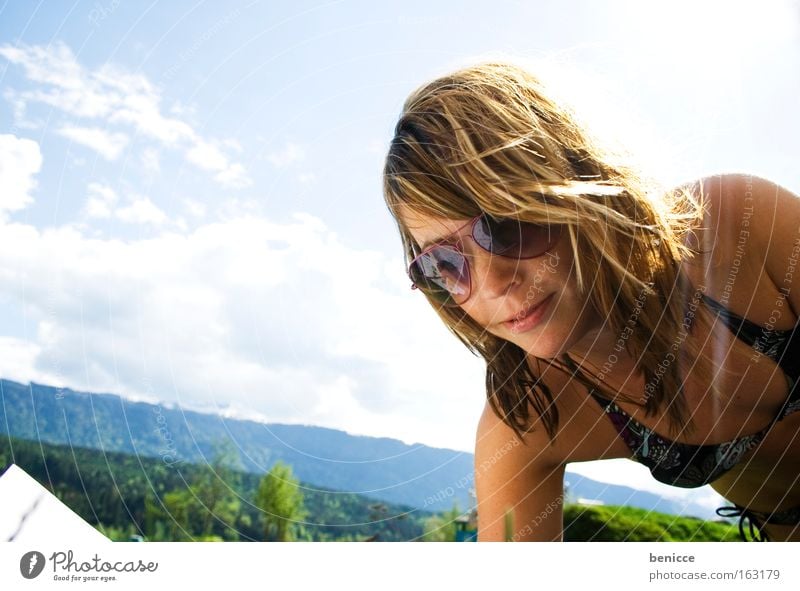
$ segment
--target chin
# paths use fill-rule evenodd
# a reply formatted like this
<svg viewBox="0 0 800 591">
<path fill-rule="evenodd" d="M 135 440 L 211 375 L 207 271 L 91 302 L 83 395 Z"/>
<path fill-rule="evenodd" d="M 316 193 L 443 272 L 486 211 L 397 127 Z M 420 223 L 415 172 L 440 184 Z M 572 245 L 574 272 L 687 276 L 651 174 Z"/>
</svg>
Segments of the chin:
<svg viewBox="0 0 800 591">
<path fill-rule="evenodd" d="M 552 359 L 560 357 L 581 340 L 585 333 L 579 324 L 574 324 L 567 326 L 560 326 L 544 325 L 542 331 L 535 335 L 531 335 L 527 338 L 523 335 L 516 335 L 508 340 L 519 346 L 530 355 L 542 359 Z"/>
<path fill-rule="evenodd" d="M 559 340 L 556 335 L 545 329 L 545 331 L 529 335 L 508 333 L 496 335 L 519 347 L 530 355 L 540 358 L 548 358 L 558 356 L 563 345 L 563 341 Z"/>
<path fill-rule="evenodd" d="M 542 359 L 553 359 L 561 356 L 561 355 L 569 350 L 569 344 L 563 342 L 551 344 L 547 343 L 538 342 L 521 347 L 530 355 Z"/>
</svg>

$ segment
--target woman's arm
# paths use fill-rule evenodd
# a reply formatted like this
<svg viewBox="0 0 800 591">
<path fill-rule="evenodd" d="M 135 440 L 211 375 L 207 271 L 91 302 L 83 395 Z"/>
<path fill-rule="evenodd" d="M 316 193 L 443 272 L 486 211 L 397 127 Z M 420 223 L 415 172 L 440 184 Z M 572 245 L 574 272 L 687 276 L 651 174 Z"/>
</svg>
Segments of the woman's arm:
<svg viewBox="0 0 800 591">
<path fill-rule="evenodd" d="M 526 446 L 521 442 L 510 428 L 497 418 L 487 403 L 478 425 L 475 458 L 475 478 L 478 507 L 478 541 L 561 541 L 563 532 L 562 520 L 564 463 L 558 460 L 543 427 L 539 425 L 534 432 L 526 435 Z"/>
</svg>

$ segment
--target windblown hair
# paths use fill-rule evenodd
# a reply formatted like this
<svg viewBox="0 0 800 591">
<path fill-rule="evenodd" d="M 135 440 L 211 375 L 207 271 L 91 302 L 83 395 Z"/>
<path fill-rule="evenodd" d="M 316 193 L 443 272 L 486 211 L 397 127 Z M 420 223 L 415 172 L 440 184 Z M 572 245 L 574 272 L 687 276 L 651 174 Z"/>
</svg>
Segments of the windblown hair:
<svg viewBox="0 0 800 591">
<path fill-rule="evenodd" d="M 681 340 L 692 327 L 684 321 L 690 286 L 678 267 L 680 262 L 697 254 L 686 245 L 687 234 L 703 219 L 703 202 L 687 188 L 665 191 L 591 137 L 568 108 L 549 98 L 539 80 L 517 65 L 493 62 L 475 65 L 434 80 L 412 93 L 405 104 L 386 158 L 383 180 L 385 201 L 399 227 L 407 264 L 421 252 L 400 214 L 404 207 L 423 215 L 448 219 L 467 219 L 483 213 L 535 223 L 562 224 L 572 249 L 578 289 L 617 335 L 627 334 L 621 341 L 649 386 L 643 398 L 636 400 L 650 417 L 666 409 L 674 432 L 692 427 L 680 385 L 679 362 L 665 363 L 671 352 L 697 365 L 697 375 L 706 380 L 710 374 L 709 360 Z M 525 350 L 486 331 L 458 307 L 446 307 L 429 300 L 447 326 L 471 351 L 486 360 L 486 395 L 492 410 L 523 440 L 535 421 L 530 407 L 538 414 L 552 442 L 560 421 L 552 393 L 536 374 Z M 567 355 L 546 362 L 565 369 L 588 387 L 604 388 L 597 378 L 585 375 Z"/>
</svg>

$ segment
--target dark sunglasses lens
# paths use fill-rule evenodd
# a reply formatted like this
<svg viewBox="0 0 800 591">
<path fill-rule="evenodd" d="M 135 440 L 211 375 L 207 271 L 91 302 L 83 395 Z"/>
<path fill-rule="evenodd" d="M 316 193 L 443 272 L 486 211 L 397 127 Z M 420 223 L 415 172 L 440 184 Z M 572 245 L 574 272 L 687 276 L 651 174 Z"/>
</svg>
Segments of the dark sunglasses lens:
<svg viewBox="0 0 800 591">
<path fill-rule="evenodd" d="M 559 227 L 522 222 L 512 219 L 505 219 L 497 220 L 485 215 L 477 220 L 473 233 L 473 238 L 481 247 L 495 255 L 517 258 L 532 258 L 540 255 L 554 246 L 559 236 Z"/>
<path fill-rule="evenodd" d="M 420 257 L 416 259 L 410 268 L 411 279 L 417 287 L 441 303 L 449 305 L 457 305 L 468 298 L 470 289 L 469 273 L 467 262 L 464 256 L 456 250 L 442 246 L 433 248 Z"/>
</svg>

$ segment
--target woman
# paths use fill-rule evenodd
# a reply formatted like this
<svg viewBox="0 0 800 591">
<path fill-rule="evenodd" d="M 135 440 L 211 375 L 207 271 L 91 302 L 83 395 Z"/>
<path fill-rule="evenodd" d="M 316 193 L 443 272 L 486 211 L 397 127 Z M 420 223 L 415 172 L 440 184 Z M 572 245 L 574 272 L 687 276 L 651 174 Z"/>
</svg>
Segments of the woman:
<svg viewBox="0 0 800 591">
<path fill-rule="evenodd" d="M 536 77 L 511 64 L 486 63 L 458 71 L 419 88 L 406 101 L 384 166 L 385 202 L 398 223 L 414 287 L 425 294 L 449 329 L 473 352 L 485 358 L 487 402 L 477 430 L 475 462 L 480 540 L 562 540 L 563 473 L 566 463 L 625 457 L 644 463 L 658 480 L 682 487 L 710 485 L 733 504 L 717 512 L 740 517 L 740 531 L 745 539 L 744 519 L 749 519 L 751 538 L 781 540 L 800 540 L 800 412 L 800 387 L 794 387 L 800 373 L 800 267 L 800 198 L 766 180 L 746 175 L 720 175 L 664 191 L 593 141 L 569 111 L 549 98 Z M 511 511 L 512 531 L 508 532 L 505 517 Z"/>
</svg>

